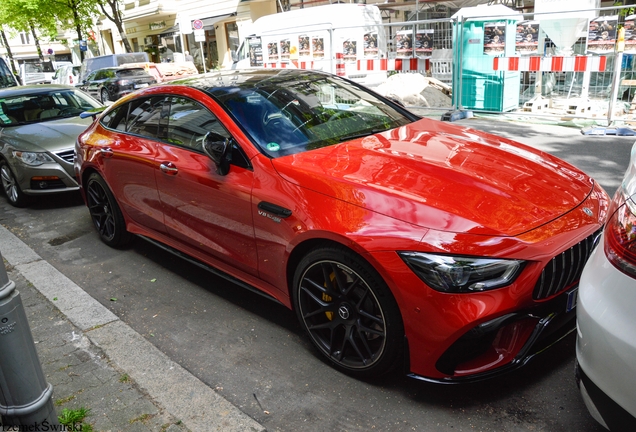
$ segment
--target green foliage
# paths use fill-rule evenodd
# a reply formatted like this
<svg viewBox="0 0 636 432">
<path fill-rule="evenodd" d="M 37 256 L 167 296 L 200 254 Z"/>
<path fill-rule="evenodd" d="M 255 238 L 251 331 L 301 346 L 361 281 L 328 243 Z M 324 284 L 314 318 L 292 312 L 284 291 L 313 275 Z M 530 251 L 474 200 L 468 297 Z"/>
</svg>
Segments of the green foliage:
<svg viewBox="0 0 636 432">
<path fill-rule="evenodd" d="M 69 430 L 87 432 L 93 432 L 92 424 L 84 423 L 85 418 L 90 415 L 91 410 L 83 407 L 79 407 L 81 408 L 71 410 L 67 409 L 63 409 L 61 414 L 58 417 L 58 421 L 63 425 L 67 426 Z"/>
<path fill-rule="evenodd" d="M 58 30 L 79 30 L 84 33 L 91 28 L 98 11 L 98 6 L 101 0 L 1 0 L 0 5 L 0 23 L 17 31 L 30 31 L 31 25 L 37 30 L 41 38 L 49 40 L 57 38 Z"/>
</svg>

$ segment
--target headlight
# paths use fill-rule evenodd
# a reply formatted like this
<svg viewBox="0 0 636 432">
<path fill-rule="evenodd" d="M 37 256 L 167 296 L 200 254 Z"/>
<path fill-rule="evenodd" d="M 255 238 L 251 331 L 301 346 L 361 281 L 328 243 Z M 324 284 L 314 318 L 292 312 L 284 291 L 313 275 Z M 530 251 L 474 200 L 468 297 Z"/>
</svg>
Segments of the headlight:
<svg viewBox="0 0 636 432">
<path fill-rule="evenodd" d="M 448 293 L 464 293 L 484 291 L 502 287 L 511 284 L 519 274 L 525 262 L 520 260 L 498 259 L 443 255 L 415 252 L 399 252 L 400 256 L 406 263 L 427 285 L 436 290 Z"/>
<path fill-rule="evenodd" d="M 41 152 L 13 151 L 13 156 L 22 162 L 27 165 L 34 166 L 40 165 L 44 163 L 48 163 L 55 162 L 48 154 Z"/>
</svg>

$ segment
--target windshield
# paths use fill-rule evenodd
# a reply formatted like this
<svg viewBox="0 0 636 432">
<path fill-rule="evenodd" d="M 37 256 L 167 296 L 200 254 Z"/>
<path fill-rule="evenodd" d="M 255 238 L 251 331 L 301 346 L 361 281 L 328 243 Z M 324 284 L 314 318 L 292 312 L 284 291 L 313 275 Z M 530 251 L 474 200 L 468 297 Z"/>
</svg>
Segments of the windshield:
<svg viewBox="0 0 636 432">
<path fill-rule="evenodd" d="M 142 76 L 146 76 L 147 74 L 143 68 L 137 68 L 133 69 L 124 69 L 116 71 L 116 75 L 119 77 L 127 77 Z"/>
<path fill-rule="evenodd" d="M 40 93 L 17 95 L 8 97 L 0 98 L 0 125 L 5 126 L 14 126 L 29 123 L 34 123 L 77 116 L 81 113 L 101 106 L 99 103 L 82 92 L 69 89 L 53 90 Z"/>
<path fill-rule="evenodd" d="M 395 128 L 412 122 L 413 120 L 391 106 L 378 99 L 375 95 L 345 81 L 320 74 L 307 74 L 300 75 L 275 75 L 270 78 L 254 82 L 247 80 L 236 84 L 236 87 L 224 87 L 208 88 L 207 91 L 213 94 L 263 152 L 273 158 L 323 147 Z"/>
</svg>

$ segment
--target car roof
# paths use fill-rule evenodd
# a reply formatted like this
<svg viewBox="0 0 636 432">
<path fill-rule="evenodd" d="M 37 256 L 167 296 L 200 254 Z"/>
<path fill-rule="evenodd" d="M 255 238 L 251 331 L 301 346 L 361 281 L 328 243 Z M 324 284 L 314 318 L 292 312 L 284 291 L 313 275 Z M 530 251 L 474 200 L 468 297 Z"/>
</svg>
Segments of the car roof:
<svg viewBox="0 0 636 432">
<path fill-rule="evenodd" d="M 23 95 L 27 96 L 50 92 L 51 91 L 67 90 L 76 91 L 75 87 L 59 84 L 38 84 L 34 85 L 30 85 L 13 87 L 0 89 L 0 97 L 11 97 Z"/>
<path fill-rule="evenodd" d="M 182 84 L 190 86 L 204 91 L 208 91 L 214 88 L 239 86 L 248 87 L 256 87 L 270 83 L 275 84 L 298 81 L 309 81 L 319 79 L 323 79 L 327 77 L 331 79 L 340 79 L 340 77 L 319 71 L 296 69 L 248 69 L 246 70 L 223 70 L 201 75 L 176 80 L 165 83 L 165 85 L 175 85 Z"/>
</svg>

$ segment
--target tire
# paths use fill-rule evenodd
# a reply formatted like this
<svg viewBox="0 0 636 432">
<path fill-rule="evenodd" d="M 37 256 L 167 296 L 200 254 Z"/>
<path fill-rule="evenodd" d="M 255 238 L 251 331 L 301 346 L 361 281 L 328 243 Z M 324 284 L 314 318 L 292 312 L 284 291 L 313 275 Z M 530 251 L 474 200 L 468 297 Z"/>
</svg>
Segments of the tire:
<svg viewBox="0 0 636 432">
<path fill-rule="evenodd" d="M 0 160 L 0 176 L 3 188 L 8 201 L 11 205 L 19 208 L 24 207 L 29 203 L 30 199 L 21 189 L 15 176 L 11 170 L 8 164 L 5 160 Z"/>
<path fill-rule="evenodd" d="M 106 104 L 105 103 L 110 101 L 110 97 L 107 89 L 106 88 L 102 88 L 100 94 L 101 96 L 101 100 L 102 104 Z"/>
<path fill-rule="evenodd" d="M 308 333 L 314 345 L 336 368 L 358 378 L 376 377 L 391 372 L 402 358 L 404 331 L 399 308 L 387 285 L 371 265 L 349 249 L 338 247 L 323 247 L 308 253 L 300 262 L 295 272 L 292 291 L 294 306 L 300 323 Z"/>
<path fill-rule="evenodd" d="M 118 248 L 126 246 L 132 241 L 133 237 L 126 229 L 125 221 L 121 211 L 112 193 L 104 180 L 99 174 L 94 173 L 89 176 L 86 186 L 86 190 L 87 204 L 92 221 L 102 241 L 109 246 Z"/>
</svg>

